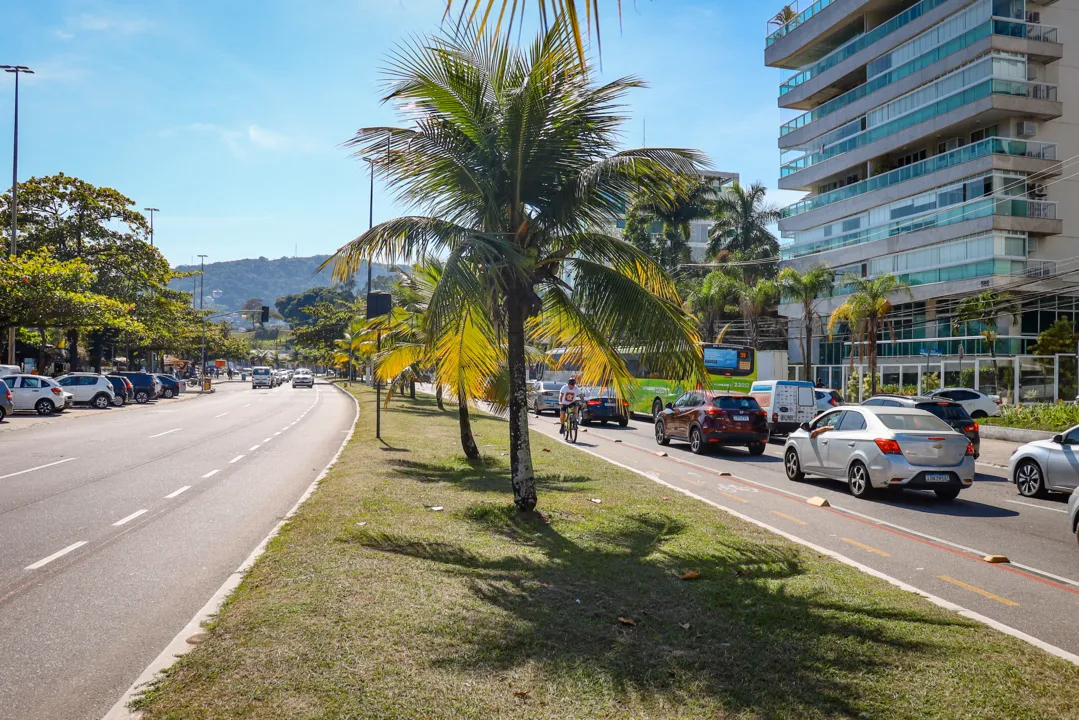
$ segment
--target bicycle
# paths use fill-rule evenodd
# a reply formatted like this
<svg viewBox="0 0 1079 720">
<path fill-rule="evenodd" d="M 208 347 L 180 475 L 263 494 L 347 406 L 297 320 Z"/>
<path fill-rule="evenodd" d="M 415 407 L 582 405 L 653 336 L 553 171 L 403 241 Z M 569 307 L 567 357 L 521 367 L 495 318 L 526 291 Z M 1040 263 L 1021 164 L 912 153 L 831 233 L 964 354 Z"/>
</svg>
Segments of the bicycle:
<svg viewBox="0 0 1079 720">
<path fill-rule="evenodd" d="M 579 427 L 578 410 L 578 403 L 573 403 L 566 411 L 566 417 L 564 423 L 564 437 L 567 442 L 572 443 L 576 442 Z"/>
</svg>

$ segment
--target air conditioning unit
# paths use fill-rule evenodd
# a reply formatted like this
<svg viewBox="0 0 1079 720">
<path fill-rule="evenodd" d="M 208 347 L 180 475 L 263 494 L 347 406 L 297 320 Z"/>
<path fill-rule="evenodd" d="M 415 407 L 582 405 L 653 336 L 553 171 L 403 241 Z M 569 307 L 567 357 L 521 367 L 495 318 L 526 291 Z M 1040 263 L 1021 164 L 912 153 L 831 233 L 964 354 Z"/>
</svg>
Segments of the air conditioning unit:
<svg viewBox="0 0 1079 720">
<path fill-rule="evenodd" d="M 1048 196 L 1046 185 L 1044 184 L 1033 184 L 1029 193 L 1032 198 L 1042 199 Z"/>
<path fill-rule="evenodd" d="M 1033 121 L 1018 121 L 1016 124 L 1016 135 L 1019 137 L 1032 137 L 1036 136 L 1038 129 L 1038 123 Z"/>
<path fill-rule="evenodd" d="M 1028 64 L 1027 69 L 1027 81 L 1034 81 L 1038 79 L 1038 70 L 1037 66 L 1032 64 Z"/>
<path fill-rule="evenodd" d="M 1027 22 L 1034 24 L 1040 24 L 1041 20 L 1040 16 L 1040 12 L 1034 11 L 1027 13 Z"/>
</svg>

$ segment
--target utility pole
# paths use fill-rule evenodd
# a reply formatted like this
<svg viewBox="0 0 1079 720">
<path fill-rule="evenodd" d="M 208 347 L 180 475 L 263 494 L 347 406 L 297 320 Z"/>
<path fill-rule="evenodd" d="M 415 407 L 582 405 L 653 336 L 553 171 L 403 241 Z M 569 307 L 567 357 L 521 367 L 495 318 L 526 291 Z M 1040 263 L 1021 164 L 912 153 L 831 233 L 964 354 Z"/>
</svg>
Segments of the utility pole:
<svg viewBox="0 0 1079 720">
<path fill-rule="evenodd" d="M 205 316 L 202 312 L 204 308 L 204 292 L 205 288 L 204 277 L 204 262 L 207 255 L 200 253 L 200 269 L 202 278 L 201 281 L 201 287 L 199 303 L 200 314 L 202 314 L 202 337 L 201 360 L 201 373 L 205 387 L 206 369 L 206 320 Z"/>
<path fill-rule="evenodd" d="M 160 211 L 158 208 L 148 207 L 143 210 L 150 213 L 150 241 L 151 247 L 154 247 L 154 214 Z M 149 355 L 149 362 L 151 371 L 154 371 L 155 352 L 151 349 Z M 151 286 L 150 293 L 151 297 L 153 297 L 153 289 Z M 162 356 L 162 371 L 164 370 L 163 355 Z"/>
<path fill-rule="evenodd" d="M 18 190 L 17 186 L 18 168 L 19 107 L 19 74 L 34 74 L 27 66 L 9 65 L 0 65 L 0 69 L 15 75 L 14 122 L 12 185 L 12 193 L 10 225 L 11 225 L 10 252 L 12 259 L 17 255 L 17 222 Z M 15 327 L 8 327 L 8 364 L 15 365 Z"/>
</svg>

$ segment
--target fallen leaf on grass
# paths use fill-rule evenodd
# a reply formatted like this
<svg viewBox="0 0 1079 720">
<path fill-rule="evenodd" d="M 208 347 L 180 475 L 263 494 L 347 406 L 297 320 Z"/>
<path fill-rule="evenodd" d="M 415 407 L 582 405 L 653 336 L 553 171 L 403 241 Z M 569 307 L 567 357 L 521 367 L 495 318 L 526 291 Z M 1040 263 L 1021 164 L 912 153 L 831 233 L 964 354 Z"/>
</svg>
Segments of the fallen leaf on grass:
<svg viewBox="0 0 1079 720">
<path fill-rule="evenodd" d="M 358 522 L 357 521 L 356 526 L 362 527 L 369 523 L 366 522 L 368 521 L 364 521 L 360 522 Z"/>
<path fill-rule="evenodd" d="M 601 504 L 602 500 L 598 498 L 590 498 L 590 501 L 596 504 Z"/>
<path fill-rule="evenodd" d="M 542 452 L 546 452 L 548 453 L 551 451 L 547 448 L 542 448 Z"/>
<path fill-rule="evenodd" d="M 681 577 L 681 579 L 686 581 L 699 579 L 701 576 L 699 572 L 695 570 L 687 570 Z"/>
<path fill-rule="evenodd" d="M 679 623 L 679 625 L 683 630 L 687 630 L 691 627 L 690 623 Z"/>
<path fill-rule="evenodd" d="M 530 699 L 530 691 L 515 691 L 514 694 L 515 697 L 525 699 Z"/>
<path fill-rule="evenodd" d="M 752 569 L 745 568 L 743 569 L 739 569 L 735 570 L 735 576 L 743 576 L 748 575 L 752 573 Z"/>
<path fill-rule="evenodd" d="M 443 506 L 424 506 L 433 511 L 441 511 L 444 509 Z"/>
<path fill-rule="evenodd" d="M 669 501 L 669 497 L 663 497 L 662 500 L 665 501 Z"/>
<path fill-rule="evenodd" d="M 619 617 L 618 620 L 621 624 L 629 626 L 635 626 L 637 625 L 636 621 L 631 618 L 625 617 Z"/>
</svg>

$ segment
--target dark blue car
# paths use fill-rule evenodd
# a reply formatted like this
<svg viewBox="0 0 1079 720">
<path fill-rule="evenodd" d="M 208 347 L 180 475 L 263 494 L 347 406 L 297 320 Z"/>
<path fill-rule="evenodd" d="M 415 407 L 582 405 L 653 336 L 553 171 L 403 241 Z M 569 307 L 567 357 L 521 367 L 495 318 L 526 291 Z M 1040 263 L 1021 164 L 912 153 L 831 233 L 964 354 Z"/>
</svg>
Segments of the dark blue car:
<svg viewBox="0 0 1079 720">
<path fill-rule="evenodd" d="M 107 375 L 106 377 L 112 385 L 115 393 L 115 397 L 112 404 L 117 407 L 123 406 L 124 404 L 133 400 L 133 387 L 130 382 L 118 375 Z"/>
<path fill-rule="evenodd" d="M 162 385 L 162 391 L 161 393 L 164 398 L 171 398 L 175 397 L 185 390 L 186 383 L 170 375 L 162 374 L 154 375 Z"/>
<path fill-rule="evenodd" d="M 612 388 L 586 387 L 581 389 L 581 423 L 590 424 L 597 422 L 604 424 L 613 421 L 624 427 L 628 425 L 629 415 L 628 401 L 620 400 Z"/>
</svg>

